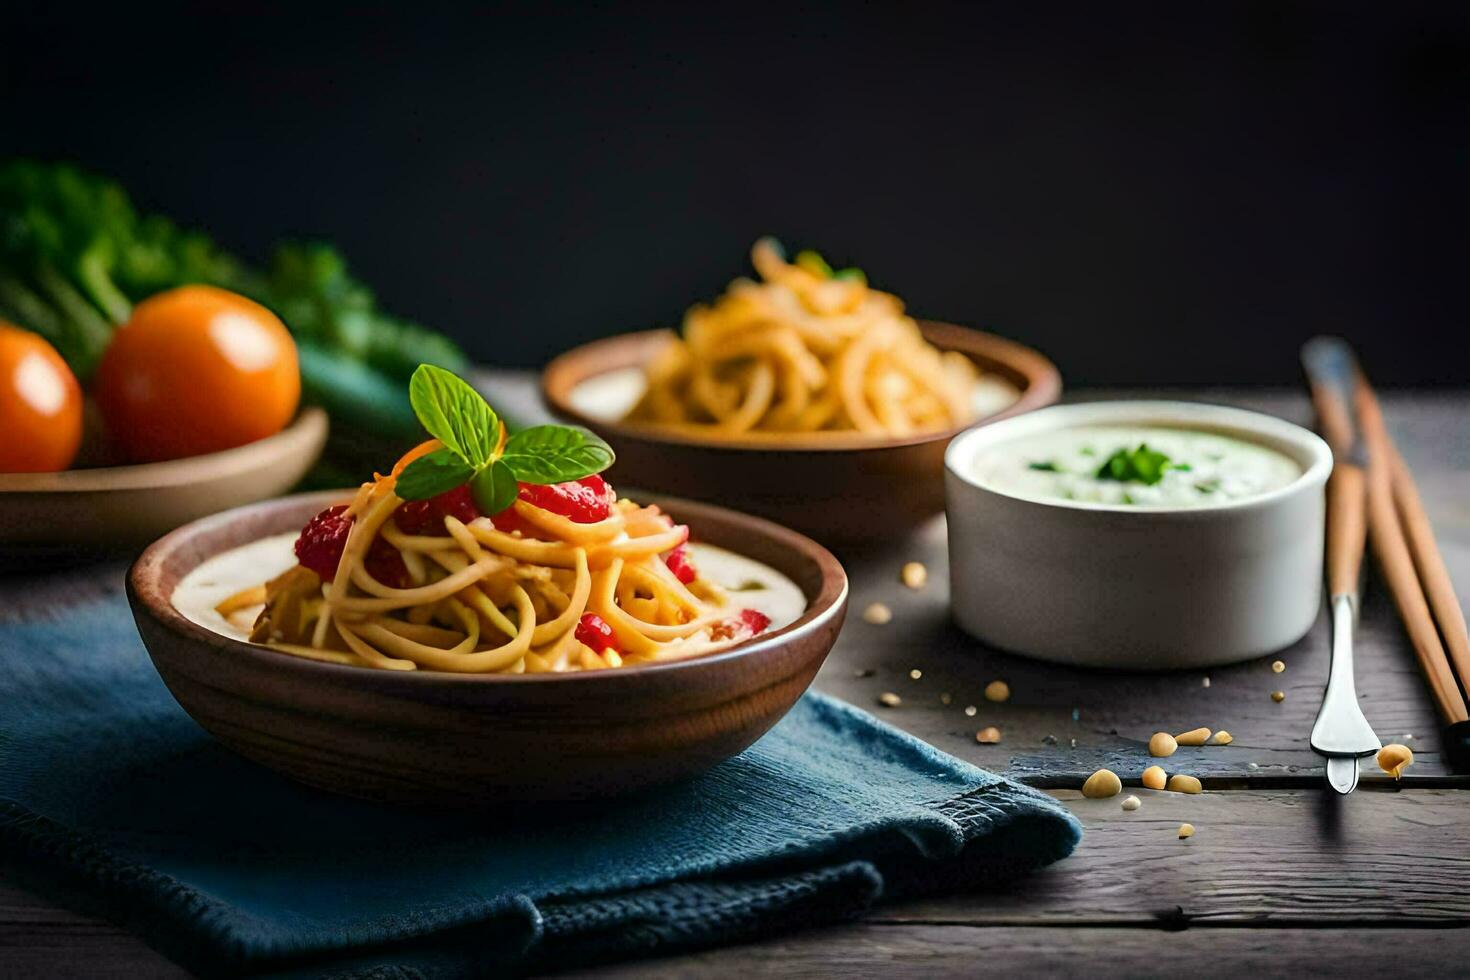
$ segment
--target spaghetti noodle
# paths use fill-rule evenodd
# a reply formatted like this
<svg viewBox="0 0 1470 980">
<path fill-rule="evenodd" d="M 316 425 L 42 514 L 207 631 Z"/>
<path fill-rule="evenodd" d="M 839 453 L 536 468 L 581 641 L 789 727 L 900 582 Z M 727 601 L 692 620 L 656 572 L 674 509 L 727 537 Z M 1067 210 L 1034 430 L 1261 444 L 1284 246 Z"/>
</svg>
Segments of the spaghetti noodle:
<svg viewBox="0 0 1470 980">
<path fill-rule="evenodd" d="M 397 497 L 392 476 L 363 485 L 348 506 L 331 508 L 314 518 L 295 545 L 300 563 L 263 586 L 252 586 L 226 599 L 215 608 L 224 617 L 264 601 L 251 633 L 251 641 L 309 659 L 384 669 L 514 673 L 591 670 L 686 657 L 759 634 L 770 622 L 761 612 L 733 609 L 725 589 L 698 574 L 683 548 L 689 532 L 657 509 L 615 499 L 600 476 L 526 492 L 506 511 L 491 517 L 475 515 L 468 495 L 452 491 L 417 508 Z M 592 507 L 579 510 L 566 505 L 566 499 L 592 500 Z"/>
<path fill-rule="evenodd" d="M 311 519 L 293 545 L 297 564 L 264 585 L 243 589 L 214 607 L 222 618 L 263 602 L 249 639 L 299 657 L 392 670 L 426 669 L 470 673 L 592 670 L 691 655 L 762 632 L 771 620 L 758 610 L 731 610 L 724 589 L 699 575 L 685 548 L 689 532 L 654 507 L 618 500 L 599 473 L 615 460 L 611 448 L 587 430 L 553 425 L 537 426 L 511 434 L 476 389 L 443 369 L 421 364 L 410 381 L 410 402 L 433 437 L 401 458 L 390 473 L 362 485 L 349 504 L 329 507 Z"/>
<path fill-rule="evenodd" d="M 899 436 L 948 429 L 974 418 L 973 398 L 978 372 L 972 361 L 957 352 L 941 352 L 927 342 L 896 296 L 870 288 L 858 270 L 833 271 L 815 252 L 802 252 L 789 264 L 772 238 L 764 238 L 755 243 L 750 258 L 762 281 L 736 280 L 712 306 L 694 306 L 686 316 L 681 337 L 662 351 L 646 369 L 647 390 L 627 419 L 664 425 L 693 427 L 706 436 L 731 438 L 758 432 L 789 433 L 851 431 L 878 436 Z"/>
</svg>

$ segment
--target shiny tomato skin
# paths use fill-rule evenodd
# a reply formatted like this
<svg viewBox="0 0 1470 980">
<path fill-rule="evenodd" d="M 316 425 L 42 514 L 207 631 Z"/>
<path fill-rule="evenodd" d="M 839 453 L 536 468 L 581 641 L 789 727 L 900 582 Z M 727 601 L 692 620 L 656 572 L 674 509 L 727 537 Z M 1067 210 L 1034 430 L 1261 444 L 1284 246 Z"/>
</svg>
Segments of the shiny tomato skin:
<svg viewBox="0 0 1470 980">
<path fill-rule="evenodd" d="M 594 613 L 584 613 L 575 629 L 576 639 L 594 651 L 599 653 L 606 649 L 621 651 L 614 632 L 605 619 Z"/>
<path fill-rule="evenodd" d="M 577 523 L 593 523 L 608 519 L 615 496 L 611 488 L 600 475 L 592 475 L 579 480 L 549 485 L 520 484 L 518 497 L 522 500 L 544 510 L 563 516 Z"/>
<path fill-rule="evenodd" d="M 300 378 L 296 347 L 282 322 L 263 306 L 226 290 L 194 284 L 157 294 L 136 305 L 130 321 L 118 329 L 98 368 L 94 389 L 108 429 L 130 458 L 143 463 L 227 450 L 277 433 L 290 422 L 300 398 Z"/>
<path fill-rule="evenodd" d="M 83 427 L 83 403 L 81 389 L 74 374 L 53 347 L 43 337 L 0 321 L 0 473 L 53 472 L 66 469 L 74 460 L 81 443 Z"/>
</svg>

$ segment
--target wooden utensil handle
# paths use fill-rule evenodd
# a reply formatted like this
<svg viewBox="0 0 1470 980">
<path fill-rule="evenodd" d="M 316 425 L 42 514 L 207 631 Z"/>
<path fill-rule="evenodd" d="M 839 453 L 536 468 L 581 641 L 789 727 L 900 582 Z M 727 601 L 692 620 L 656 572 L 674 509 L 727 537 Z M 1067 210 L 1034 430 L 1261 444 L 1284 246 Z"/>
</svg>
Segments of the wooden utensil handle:
<svg viewBox="0 0 1470 980">
<path fill-rule="evenodd" d="M 1366 542 L 1367 524 L 1367 495 L 1366 474 L 1361 466 L 1339 460 L 1335 465 L 1327 486 L 1328 513 L 1326 550 L 1327 556 L 1327 580 L 1330 595 L 1356 594 Z"/>
</svg>

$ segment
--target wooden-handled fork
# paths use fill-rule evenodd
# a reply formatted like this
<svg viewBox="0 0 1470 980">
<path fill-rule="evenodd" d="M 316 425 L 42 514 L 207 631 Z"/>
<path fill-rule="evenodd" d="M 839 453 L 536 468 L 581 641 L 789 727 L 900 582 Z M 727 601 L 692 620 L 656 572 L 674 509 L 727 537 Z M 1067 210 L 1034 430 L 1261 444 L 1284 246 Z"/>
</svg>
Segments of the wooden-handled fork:
<svg viewBox="0 0 1470 980">
<path fill-rule="evenodd" d="M 1359 781 L 1359 758 L 1378 752 L 1382 745 L 1361 711 L 1355 689 L 1353 658 L 1353 637 L 1358 613 L 1361 573 L 1367 537 L 1367 450 L 1353 410 L 1357 372 L 1351 350 L 1343 341 L 1319 336 L 1303 347 L 1302 358 L 1324 436 L 1334 452 L 1334 468 L 1327 487 L 1327 581 L 1332 623 L 1332 646 L 1329 678 L 1311 736 L 1311 748 L 1326 758 L 1326 780 L 1340 794 L 1351 793 Z"/>
</svg>

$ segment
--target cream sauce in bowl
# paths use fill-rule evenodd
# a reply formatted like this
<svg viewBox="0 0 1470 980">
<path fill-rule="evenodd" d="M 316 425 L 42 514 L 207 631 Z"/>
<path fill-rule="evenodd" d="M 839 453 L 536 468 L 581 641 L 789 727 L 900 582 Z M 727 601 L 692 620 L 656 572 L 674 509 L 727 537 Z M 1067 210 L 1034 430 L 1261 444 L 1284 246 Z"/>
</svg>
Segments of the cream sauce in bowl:
<svg viewBox="0 0 1470 980">
<path fill-rule="evenodd" d="M 214 632 L 240 641 L 248 641 L 252 625 L 262 608 L 259 604 L 242 608 L 226 618 L 215 609 L 225 599 L 245 589 L 266 582 L 296 564 L 293 546 L 299 533 L 289 532 L 260 539 L 211 557 L 189 572 L 179 583 L 172 596 L 172 604 L 186 619 Z M 746 608 L 764 613 L 771 621 L 766 633 L 777 630 L 801 618 L 807 607 L 806 595 L 791 579 L 761 562 L 712 545 L 690 542 L 687 547 L 691 559 L 702 575 L 729 591 L 731 616 Z M 674 658 L 709 652 L 727 644 L 690 641 L 688 651 L 669 651 Z"/>
<path fill-rule="evenodd" d="M 1012 496 L 1043 501 L 1067 501 L 1107 505 L 1176 509 L 1216 506 L 1262 496 L 1292 484 L 1304 474 L 1303 466 L 1287 454 L 1261 444 L 1212 432 L 1164 425 L 1080 425 L 1025 435 L 979 450 L 970 470 L 979 484 Z"/>
</svg>

